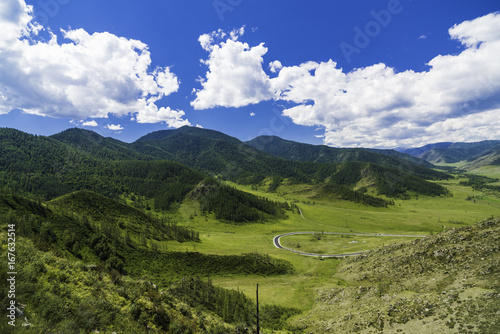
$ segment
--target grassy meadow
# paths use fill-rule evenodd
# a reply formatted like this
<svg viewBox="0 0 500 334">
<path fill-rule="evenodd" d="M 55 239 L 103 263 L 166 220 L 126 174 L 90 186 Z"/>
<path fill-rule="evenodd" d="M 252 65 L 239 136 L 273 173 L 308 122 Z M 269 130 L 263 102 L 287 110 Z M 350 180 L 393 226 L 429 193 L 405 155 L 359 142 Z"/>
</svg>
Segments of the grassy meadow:
<svg viewBox="0 0 500 334">
<path fill-rule="evenodd" d="M 314 235 L 307 234 L 284 236 L 286 237 L 281 238 L 281 243 L 284 247 L 302 252 L 318 254 L 341 254 L 361 252 L 378 247 L 390 244 L 404 242 L 415 239 L 411 237 L 368 236 L 352 235 L 335 235 L 318 233 Z"/>
<path fill-rule="evenodd" d="M 294 274 L 272 277 L 250 276 L 227 276 L 211 278 L 213 283 L 222 287 L 241 290 L 250 297 L 255 298 L 255 284 L 259 284 L 260 302 L 308 310 L 313 307 L 317 289 L 326 289 L 350 284 L 336 276 L 336 269 L 342 260 L 336 259 L 325 259 L 303 256 L 274 247 L 272 240 L 275 236 L 282 233 L 303 231 L 314 232 L 342 232 L 428 235 L 454 228 L 473 224 L 480 220 L 500 214 L 500 198 L 493 195 L 475 191 L 471 187 L 459 185 L 460 178 L 437 182 L 450 190 L 451 196 L 429 197 L 422 196 L 408 200 L 395 199 L 395 204 L 385 208 L 376 208 L 350 202 L 315 196 L 314 189 L 303 185 L 287 185 L 279 187 L 276 192 L 270 193 L 262 189 L 229 183 L 239 189 L 274 200 L 296 203 L 303 214 L 287 212 L 289 218 L 262 223 L 244 224 L 239 225 L 220 222 L 210 215 L 205 217 L 200 214 L 198 202 L 186 201 L 171 214 L 179 217 L 180 224 L 199 230 L 201 242 L 167 242 L 167 249 L 173 251 L 195 251 L 210 254 L 228 255 L 254 252 L 286 260 L 292 263 L 296 270 Z M 296 248 L 301 251 L 314 251 L 328 253 L 347 252 L 372 249 L 381 246 L 415 240 L 408 237 L 354 237 L 350 238 L 330 235 L 319 241 L 311 241 L 311 235 L 286 236 L 281 240 L 285 247 Z M 350 240 L 359 242 L 349 244 Z M 472 196 L 474 200 L 466 200 Z"/>
</svg>

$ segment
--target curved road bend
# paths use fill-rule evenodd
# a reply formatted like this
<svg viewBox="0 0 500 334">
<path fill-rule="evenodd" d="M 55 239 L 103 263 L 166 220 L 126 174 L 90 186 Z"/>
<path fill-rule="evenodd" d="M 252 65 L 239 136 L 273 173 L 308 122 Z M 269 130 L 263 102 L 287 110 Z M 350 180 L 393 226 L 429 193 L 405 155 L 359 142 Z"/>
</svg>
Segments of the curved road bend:
<svg viewBox="0 0 500 334">
<path fill-rule="evenodd" d="M 284 247 L 280 244 L 280 238 L 284 236 L 299 234 L 312 234 L 320 232 L 291 232 L 275 236 L 273 240 L 274 245 L 278 248 L 287 250 L 301 255 L 308 256 L 313 256 L 318 257 L 320 256 L 324 258 L 342 258 L 347 256 L 351 256 L 360 255 L 366 251 L 354 253 L 336 254 L 327 255 L 323 254 L 318 254 L 302 252 Z M 340 235 L 363 236 L 371 236 L 394 237 L 427 237 L 424 235 L 407 235 L 385 234 L 374 234 L 352 233 L 325 232 L 320 233 L 326 234 Z"/>
</svg>

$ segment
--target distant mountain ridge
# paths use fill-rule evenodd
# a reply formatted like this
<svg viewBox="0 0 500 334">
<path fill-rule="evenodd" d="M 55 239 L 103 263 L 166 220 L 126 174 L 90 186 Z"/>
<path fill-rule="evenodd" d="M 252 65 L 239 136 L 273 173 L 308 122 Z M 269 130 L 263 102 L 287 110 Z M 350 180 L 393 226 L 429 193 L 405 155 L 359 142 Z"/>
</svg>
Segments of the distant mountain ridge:
<svg viewBox="0 0 500 334">
<path fill-rule="evenodd" d="M 158 131 L 140 138 L 132 144 L 139 152 L 146 152 L 162 159 L 162 152 L 168 152 L 173 160 L 204 172 L 219 174 L 224 178 L 244 183 L 256 183 L 266 177 L 275 176 L 292 179 L 304 183 L 321 183 L 327 180 L 343 180 L 347 179 L 356 180 L 348 185 L 353 188 L 364 179 L 370 176 L 376 182 L 371 185 L 377 188 L 377 192 L 391 196 L 387 185 L 388 179 L 386 175 L 397 175 L 413 186 L 407 189 L 429 189 L 430 185 L 417 186 L 418 180 L 447 179 L 447 174 L 430 169 L 434 166 L 420 159 L 394 151 L 375 151 L 364 149 L 341 149 L 294 142 L 271 136 L 262 136 L 248 142 L 244 142 L 216 131 L 189 127 L 183 127 L 176 130 Z M 440 192 L 436 190 L 431 191 L 435 194 Z M 395 189 L 393 195 L 399 192 Z"/>
<path fill-rule="evenodd" d="M 395 150 L 399 152 L 404 153 L 417 157 L 420 155 L 433 149 L 445 149 L 449 147 L 449 146 L 453 144 L 453 142 L 440 142 L 438 143 L 434 143 L 425 145 L 420 147 L 404 148 L 395 148 Z"/>
<path fill-rule="evenodd" d="M 89 130 L 69 129 L 49 137 L 29 135 L 15 129 L 0 129 L 0 163 L 0 175 L 9 187 L 13 186 L 51 198 L 78 190 L 91 190 L 106 196 L 114 197 L 123 193 L 138 193 L 154 200 L 155 206 L 161 209 L 167 209 L 171 203 L 178 202 L 204 178 L 210 176 L 246 184 L 257 184 L 272 178 L 275 190 L 285 178 L 292 182 L 322 185 L 327 183 L 346 186 L 355 191 L 366 183 L 373 194 L 383 194 L 389 196 L 406 196 L 410 193 L 437 195 L 446 193 L 446 189 L 427 181 L 447 179 L 449 175 L 412 162 L 414 158 L 404 155 L 404 159 L 362 149 L 337 149 L 286 141 L 276 136 L 273 141 L 279 152 L 265 152 L 235 138 L 216 131 L 191 127 L 182 127 L 174 130 L 164 130 L 151 133 L 132 143 L 125 143 L 115 139 L 103 137 Z M 286 155 L 280 154 L 279 150 L 293 154 Z"/>
<path fill-rule="evenodd" d="M 401 148 L 397 149 L 399 152 L 406 153 L 425 160 L 433 164 L 448 163 L 467 162 L 463 169 L 469 169 L 491 164 L 499 164 L 500 158 L 500 140 L 485 140 L 487 141 L 473 142 L 469 143 L 461 142 L 452 143 L 448 142 L 429 144 L 421 147 L 413 148 Z"/>
<path fill-rule="evenodd" d="M 435 166 L 423 160 L 404 153 L 393 150 L 387 150 L 360 148 L 336 148 L 323 145 L 315 145 L 286 140 L 276 136 L 260 136 L 246 142 L 246 143 L 258 149 L 285 159 L 295 161 L 308 161 L 322 163 L 336 163 L 348 161 L 361 161 L 378 163 L 378 164 L 395 166 L 402 161 L 406 161 L 421 166 L 431 168 Z"/>
</svg>

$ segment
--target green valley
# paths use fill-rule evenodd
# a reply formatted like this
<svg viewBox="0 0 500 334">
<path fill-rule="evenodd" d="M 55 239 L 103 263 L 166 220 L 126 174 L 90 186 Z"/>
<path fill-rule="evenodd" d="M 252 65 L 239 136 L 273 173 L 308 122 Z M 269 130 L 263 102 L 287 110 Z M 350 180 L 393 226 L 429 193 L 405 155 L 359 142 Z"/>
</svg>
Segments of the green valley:
<svg viewBox="0 0 500 334">
<path fill-rule="evenodd" d="M 25 333 L 114 333 L 256 333 L 256 287 L 259 283 L 260 325 L 261 333 L 397 333 L 444 332 L 496 333 L 500 328 L 498 320 L 500 284 L 498 239 L 500 206 L 499 175 L 495 164 L 485 163 L 480 174 L 455 168 L 443 170 L 418 158 L 386 151 L 333 149 L 273 139 L 265 150 L 215 131 L 187 127 L 149 134 L 133 143 L 125 143 L 75 128 L 49 137 L 29 135 L 13 129 L 0 129 L 0 218 L 2 241 L 2 259 L 7 259 L 9 230 L 15 229 L 17 278 L 17 323 Z M 291 232 L 313 232 L 282 237 L 283 247 L 318 254 L 306 257 L 274 246 L 274 236 Z M 356 257 L 324 259 L 323 254 L 341 254 L 349 252 L 364 252 Z M 5 309 L 10 301 L 5 291 L 0 292 L 0 301 Z M 2 322 L 1 333 L 16 332 Z M 370 236 L 334 235 L 330 233 L 370 234 Z M 0 276 L 3 281 L 9 276 L 3 267 Z M 379 234 L 403 235 L 386 237 Z"/>
</svg>

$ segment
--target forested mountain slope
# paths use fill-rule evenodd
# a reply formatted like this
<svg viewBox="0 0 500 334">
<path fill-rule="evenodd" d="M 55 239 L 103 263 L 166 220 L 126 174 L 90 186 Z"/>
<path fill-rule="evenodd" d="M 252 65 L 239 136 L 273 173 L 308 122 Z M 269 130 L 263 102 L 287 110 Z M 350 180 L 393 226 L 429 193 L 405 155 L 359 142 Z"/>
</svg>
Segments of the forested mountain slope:
<svg viewBox="0 0 500 334">
<path fill-rule="evenodd" d="M 445 194 L 447 190 L 425 180 L 446 179 L 447 174 L 394 158 L 364 150 L 356 151 L 341 163 L 320 163 L 287 160 L 256 149 L 236 139 L 215 131 L 186 127 L 175 130 L 159 131 L 146 136 L 131 144 L 122 143 L 113 139 L 102 137 L 92 132 L 78 129 L 68 130 L 52 137 L 34 136 L 12 129 L 0 129 L 1 147 L 0 178 L 7 187 L 14 188 L 50 199 L 77 190 L 91 190 L 110 197 L 134 193 L 153 199 L 156 209 L 168 209 L 172 203 L 179 202 L 205 177 L 204 172 L 219 178 L 250 184 L 257 184 L 270 177 L 277 181 L 277 187 L 282 179 L 286 178 L 298 183 L 320 184 L 329 183 L 353 187 L 364 178 L 370 178 L 368 183 L 380 194 L 396 197 L 410 192 L 433 195 Z M 197 169 L 193 170 L 177 163 Z M 348 161 L 356 159 L 361 161 Z"/>
<path fill-rule="evenodd" d="M 172 204 L 182 202 L 187 194 L 197 187 L 199 183 L 208 176 L 175 162 L 146 157 L 150 160 L 132 160 L 138 153 L 128 150 L 125 145 L 113 140 L 105 139 L 91 132 L 79 130 L 71 131 L 55 136 L 59 140 L 49 137 L 35 136 L 11 129 L 0 129 L 0 181 L 3 188 L 14 189 L 18 192 L 38 196 L 44 199 L 50 199 L 80 190 L 90 191 L 114 198 L 124 195 L 131 197 L 137 195 L 151 200 L 151 206 L 157 210 L 168 210 Z M 89 152 L 97 152 L 97 158 Z M 64 142 L 58 141 L 64 136 Z M 236 194 L 241 191 L 231 191 Z M 99 142 L 104 142 L 103 147 Z"/>
<path fill-rule="evenodd" d="M 143 137 L 132 144 L 138 151 L 153 155 L 158 158 L 168 159 L 170 154 L 172 160 L 206 172 L 221 176 L 226 179 L 237 180 L 251 179 L 256 175 L 268 176 L 275 175 L 280 175 L 284 177 L 294 177 L 303 182 L 307 182 L 315 168 L 312 164 L 294 164 L 284 159 L 278 158 L 249 146 L 234 138 L 215 131 L 188 127 L 183 127 L 179 129 L 159 131 Z"/>
<path fill-rule="evenodd" d="M 286 140 L 276 136 L 260 136 L 246 142 L 246 143 L 258 149 L 283 158 L 294 161 L 305 161 L 320 162 L 337 163 L 349 161 L 359 161 L 375 163 L 383 166 L 404 168 L 410 166 L 417 165 L 433 169 L 433 165 L 423 160 L 404 153 L 398 152 L 394 150 L 387 150 L 356 148 L 336 148 L 323 145 L 315 145 L 307 144 Z"/>
<path fill-rule="evenodd" d="M 447 174 L 422 166 L 427 164 L 421 161 L 418 165 L 408 160 L 360 149 L 340 149 L 289 142 L 272 136 L 270 145 L 252 147 L 257 141 L 246 143 L 215 131 L 188 127 L 183 127 L 176 130 L 159 131 L 146 136 L 132 144 L 140 151 L 152 153 L 156 148 L 156 156 L 161 157 L 164 151 L 172 155 L 174 160 L 206 172 L 215 174 L 227 179 L 243 183 L 257 183 L 267 177 L 292 179 L 296 182 L 320 184 L 326 182 L 352 186 L 364 178 L 374 175 L 372 184 L 380 194 L 391 196 L 411 191 L 424 194 L 434 193 L 439 194 L 446 191 L 437 192 L 421 191 L 425 188 L 440 186 L 431 185 L 423 179 L 436 180 L 449 178 Z M 345 179 L 357 181 L 346 183 Z M 365 172 L 371 170 L 370 176 Z M 391 191 L 386 190 L 391 187 Z"/>
<path fill-rule="evenodd" d="M 110 197 L 116 197 L 124 193 L 137 193 L 154 199 L 158 208 L 167 208 L 173 201 L 179 201 L 204 178 L 202 174 L 179 164 L 167 161 L 119 160 L 107 160 L 97 159 L 90 155 L 82 153 L 50 137 L 34 136 L 15 130 L 0 129 L 0 179 L 4 186 L 50 199 L 78 190 L 91 190 Z"/>
</svg>

